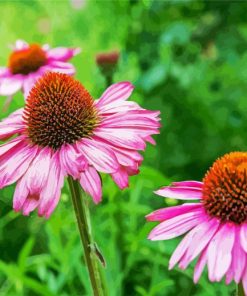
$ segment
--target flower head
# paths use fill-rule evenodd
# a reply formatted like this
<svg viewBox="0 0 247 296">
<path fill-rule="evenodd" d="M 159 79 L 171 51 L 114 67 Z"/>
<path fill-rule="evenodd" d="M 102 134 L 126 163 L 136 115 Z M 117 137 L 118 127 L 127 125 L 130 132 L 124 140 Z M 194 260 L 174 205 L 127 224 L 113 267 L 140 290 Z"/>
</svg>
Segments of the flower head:
<svg viewBox="0 0 247 296">
<path fill-rule="evenodd" d="M 237 283 L 242 282 L 247 295 L 247 152 L 232 152 L 218 159 L 207 172 L 202 182 L 193 181 L 175 182 L 170 186 L 164 187 L 157 191 L 156 194 L 181 200 L 201 200 L 197 203 L 188 203 L 158 210 L 147 216 L 147 220 L 162 222 L 153 229 L 149 236 L 150 240 L 164 240 L 173 238 L 181 235 L 187 233 L 171 257 L 169 267 L 172 268 L 178 263 L 180 268 L 185 269 L 193 259 L 199 256 L 195 269 L 194 276 L 194 282 L 198 281 L 206 264 L 208 268 L 209 279 L 212 281 L 220 281 L 225 275 L 227 284 L 233 280 Z"/>
<path fill-rule="evenodd" d="M 15 112 L 0 123 L 0 138 L 5 140 L 12 136 L 17 135 L 6 143 L 0 146 L 0 189 L 17 181 L 14 197 L 14 209 L 27 215 L 37 207 L 39 215 L 49 217 L 59 201 L 61 189 L 63 185 L 65 176 L 69 175 L 78 180 L 85 191 L 92 196 L 95 203 L 101 202 L 102 186 L 99 172 L 110 174 L 117 185 L 122 189 L 128 186 L 128 176 L 137 174 L 143 157 L 136 150 L 144 150 L 147 142 L 155 143 L 151 136 L 158 133 L 159 123 L 158 112 L 145 110 L 135 103 L 127 101 L 133 90 L 133 86 L 128 82 L 117 83 L 108 88 L 98 100 L 94 101 L 89 93 L 80 83 L 70 76 L 61 73 L 49 72 L 39 79 L 31 90 L 27 99 L 25 107 Z"/>
<path fill-rule="evenodd" d="M 34 84 L 46 71 L 53 71 L 73 75 L 75 71 L 74 67 L 70 64 L 67 61 L 80 52 L 80 48 L 67 48 L 61 47 L 50 49 L 48 45 L 41 46 L 38 44 L 29 44 L 22 40 L 17 40 L 12 52 L 9 57 L 8 62 L 8 66 L 0 68 L 0 95 L 11 96 L 22 89 L 26 97 Z"/>
</svg>

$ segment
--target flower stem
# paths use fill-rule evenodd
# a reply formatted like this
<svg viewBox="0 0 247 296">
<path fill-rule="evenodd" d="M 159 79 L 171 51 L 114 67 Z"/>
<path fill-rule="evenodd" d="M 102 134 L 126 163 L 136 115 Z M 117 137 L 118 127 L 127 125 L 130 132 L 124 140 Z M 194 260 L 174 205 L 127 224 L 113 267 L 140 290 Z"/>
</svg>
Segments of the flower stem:
<svg viewBox="0 0 247 296">
<path fill-rule="evenodd" d="M 237 286 L 236 292 L 236 296 L 245 296 L 245 294 L 242 283 L 239 283 Z"/>
<path fill-rule="evenodd" d="M 80 235 L 84 250 L 86 264 L 88 269 L 89 274 L 92 288 L 94 296 L 105 296 L 104 287 L 102 281 L 101 273 L 99 268 L 97 255 L 95 251 L 95 244 L 92 236 L 89 212 L 87 200 L 85 194 L 82 195 L 82 191 L 78 182 L 73 180 L 69 175 L 68 179 L 72 200 L 77 220 Z"/>
</svg>

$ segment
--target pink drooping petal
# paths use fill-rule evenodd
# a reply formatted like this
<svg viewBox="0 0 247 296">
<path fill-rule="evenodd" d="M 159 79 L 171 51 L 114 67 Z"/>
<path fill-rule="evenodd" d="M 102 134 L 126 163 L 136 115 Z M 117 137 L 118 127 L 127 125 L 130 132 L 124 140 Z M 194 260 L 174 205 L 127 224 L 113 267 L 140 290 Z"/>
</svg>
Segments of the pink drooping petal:
<svg viewBox="0 0 247 296">
<path fill-rule="evenodd" d="M 56 72 L 65 74 L 70 75 L 74 75 L 76 71 L 74 66 L 72 64 L 64 62 L 58 61 L 52 61 L 48 64 L 40 68 L 40 71 L 44 72 L 44 73 L 48 71 Z"/>
<path fill-rule="evenodd" d="M 39 79 L 41 77 L 41 73 L 39 74 L 38 70 L 36 74 L 36 71 L 35 73 L 31 73 L 25 77 L 25 79 L 23 81 L 23 86 L 24 96 L 26 100 L 28 96 L 30 91 L 36 82 L 38 78 Z"/>
<path fill-rule="evenodd" d="M 247 264 L 245 270 L 242 280 L 243 288 L 246 296 L 247 294 Z"/>
<path fill-rule="evenodd" d="M 176 182 L 178 183 L 172 183 L 172 185 L 170 186 L 166 186 L 154 192 L 158 195 L 165 197 L 177 199 L 186 200 L 190 200 L 201 199 L 202 197 L 202 190 L 201 188 L 197 186 L 198 187 L 180 185 L 181 182 Z"/>
<path fill-rule="evenodd" d="M 91 166 L 90 166 L 83 172 L 81 172 L 80 177 L 80 183 L 82 187 L 85 191 L 87 193 L 91 196 L 92 196 L 94 202 L 97 204 L 100 202 L 101 202 L 102 196 L 102 188 L 101 179 L 97 171 Z"/>
<path fill-rule="evenodd" d="M 207 257 L 208 249 L 208 245 L 203 251 L 200 256 L 197 262 L 195 267 L 194 272 L 193 280 L 195 284 L 199 281 L 200 278 L 205 266 L 207 262 Z"/>
<path fill-rule="evenodd" d="M 104 144 L 94 140 L 85 138 L 83 139 L 77 143 L 78 150 L 84 153 L 85 158 L 88 160 L 89 164 L 90 164 L 95 167 L 97 171 L 108 173 L 113 173 L 117 171 L 119 167 L 115 154 L 105 145 Z"/>
<path fill-rule="evenodd" d="M 23 143 L 23 137 L 20 136 L 20 137 L 15 138 L 4 144 L 0 145 L 0 166 L 7 162 L 12 156 L 13 155 L 15 155 L 17 149 L 18 150 L 19 148 L 23 148 L 24 144 Z"/>
<path fill-rule="evenodd" d="M 51 160 L 48 178 L 47 182 L 40 195 L 40 202 L 38 211 L 38 215 L 47 217 L 48 218 L 54 210 L 60 198 L 61 193 L 61 189 L 63 185 L 64 177 L 60 164 L 58 154 L 59 153 L 55 153 L 52 158 Z"/>
<path fill-rule="evenodd" d="M 0 95 L 7 96 L 13 95 L 14 94 L 22 88 L 23 83 L 23 79 L 17 75 L 12 75 L 14 76 L 6 77 L 1 78 L 0 85 Z"/>
<path fill-rule="evenodd" d="M 193 228 L 196 225 L 202 221 L 204 217 L 202 209 L 196 209 L 194 211 L 180 215 L 165 221 L 161 223 L 152 230 L 148 237 L 149 239 L 154 240 L 165 240 L 173 238 L 181 235 Z"/>
<path fill-rule="evenodd" d="M 103 139 L 111 144 L 116 146 L 118 147 L 122 147 L 127 149 L 144 150 L 145 150 L 146 146 L 146 143 L 136 131 L 124 129 L 104 128 L 100 128 L 95 129 L 94 134 L 101 139 Z"/>
<path fill-rule="evenodd" d="M 220 281 L 221 279 L 229 269 L 232 259 L 232 254 L 231 254 L 234 242 L 235 234 L 235 226 L 230 224 L 223 224 L 212 239 L 209 245 L 208 250 L 207 263 L 208 261 L 209 279 L 212 281 Z"/>
<path fill-rule="evenodd" d="M 0 78 L 10 76 L 11 74 L 8 68 L 6 67 L 0 67 Z"/>
<path fill-rule="evenodd" d="M 240 235 L 240 239 L 241 245 L 244 251 L 247 253 L 247 223 L 245 223 L 241 226 Z"/>
<path fill-rule="evenodd" d="M 81 49 L 79 48 L 72 48 L 60 47 L 56 47 L 58 48 L 53 48 L 48 50 L 47 53 L 47 57 L 49 60 L 66 62 L 67 61 L 73 57 L 81 52 Z"/>
<path fill-rule="evenodd" d="M 19 40 L 16 40 L 14 47 L 14 49 L 19 51 L 20 50 L 26 49 L 29 48 L 29 44 L 25 41 L 21 39 L 17 39 Z"/>
<path fill-rule="evenodd" d="M 218 229 L 220 224 L 220 222 L 216 219 L 207 219 L 202 223 L 194 228 L 193 243 L 189 246 L 180 262 L 179 266 L 182 270 L 183 269 L 187 268 L 188 264 L 196 258 L 205 248 L 211 240 L 214 235 Z"/>
<path fill-rule="evenodd" d="M 39 199 L 39 195 L 28 195 L 22 207 L 24 217 L 25 216 L 27 216 L 38 207 L 40 201 Z"/>
<path fill-rule="evenodd" d="M 111 176 L 114 181 L 118 186 L 121 190 L 122 190 L 128 187 L 129 185 L 128 178 L 128 174 L 126 170 L 126 168 L 122 167 L 120 167 L 118 171 L 112 174 L 111 175 Z"/>
<path fill-rule="evenodd" d="M 59 155 L 61 167 L 62 169 L 65 173 L 65 175 L 69 175 L 73 177 L 75 179 L 79 178 L 80 170 L 80 165 L 78 162 L 78 154 L 74 146 L 70 144 L 65 144 L 61 147 Z"/>
<path fill-rule="evenodd" d="M 155 211 L 146 216 L 146 219 L 149 221 L 163 221 L 177 216 L 183 214 L 193 211 L 196 209 L 200 208 L 203 206 L 199 203 L 187 203 L 180 205 L 171 207 L 163 208 Z"/>
<path fill-rule="evenodd" d="M 190 187 L 197 188 L 195 187 L 202 189 L 203 185 L 203 182 L 195 181 L 182 181 L 180 182 L 172 182 L 172 186 L 177 187 Z"/>
<path fill-rule="evenodd" d="M 97 105 L 99 108 L 100 106 L 100 110 L 103 111 L 103 106 L 108 105 L 112 103 L 116 103 L 118 101 L 124 101 L 129 98 L 134 88 L 134 86 L 129 82 L 121 82 L 112 85 L 109 87 L 107 89 L 102 95 L 100 99 L 98 100 Z"/>
<path fill-rule="evenodd" d="M 231 265 L 226 275 L 226 283 L 228 284 L 234 279 L 236 283 L 239 283 L 241 281 L 243 273 L 245 269 L 246 263 L 246 257 L 247 255 L 242 248 L 240 242 L 240 231 L 239 227 L 236 227 L 236 232 L 234 244 L 232 251 L 232 260 Z"/>
<path fill-rule="evenodd" d="M 2 158 L 0 158 L 0 188 L 2 188 L 11 184 L 15 182 L 25 173 L 35 156 L 37 152 L 37 147 L 35 146 L 32 147 L 25 143 L 21 143 L 21 144 L 22 145 L 18 144 L 11 149 L 6 153 L 4 154 L 5 156 L 5 161 L 2 161 Z"/>
<path fill-rule="evenodd" d="M 0 139 L 6 139 L 9 137 L 13 136 L 14 134 L 21 133 L 25 128 L 22 118 L 23 109 L 19 109 L 13 113 L 8 117 L 2 121 L 0 123 Z"/>
</svg>

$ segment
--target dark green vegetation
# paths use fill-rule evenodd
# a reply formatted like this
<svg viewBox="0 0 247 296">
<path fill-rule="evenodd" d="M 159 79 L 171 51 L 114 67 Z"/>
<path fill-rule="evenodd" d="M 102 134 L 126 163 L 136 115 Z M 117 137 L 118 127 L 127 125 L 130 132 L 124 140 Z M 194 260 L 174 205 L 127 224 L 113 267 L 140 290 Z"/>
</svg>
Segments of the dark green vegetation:
<svg viewBox="0 0 247 296">
<path fill-rule="evenodd" d="M 81 46 L 83 53 L 74 58 L 73 62 L 77 68 L 77 76 L 96 99 L 105 88 L 105 82 L 94 62 L 96 52 L 114 49 L 121 50 L 121 59 L 114 81 L 129 80 L 135 84 L 136 89 L 132 98 L 148 109 L 161 110 L 162 124 L 161 135 L 156 137 L 157 147 L 148 146 L 140 175 L 131 178 L 130 189 L 120 192 L 111 179 L 103 175 L 104 189 L 104 200 L 97 206 L 90 204 L 96 240 L 107 261 L 106 278 L 110 296 L 131 295 L 151 296 L 230 295 L 234 290 L 234 285 L 226 286 L 222 283 L 210 284 L 205 271 L 198 285 L 194 286 L 192 279 L 193 269 L 168 271 L 168 258 L 179 240 L 164 242 L 150 242 L 145 238 L 153 225 L 145 223 L 144 216 L 150 211 L 176 203 L 156 196 L 151 192 L 172 180 L 196 179 L 201 180 L 206 170 L 217 157 L 229 151 L 246 150 L 247 128 L 246 112 L 247 74 L 247 45 L 246 4 L 242 2 L 182 1 L 93 1 L 86 1 L 85 6 L 78 10 L 73 9 L 69 1 L 1 1 L 0 35 L 1 39 L 0 64 L 5 65 L 9 50 L 8 46 L 20 37 L 30 42 L 49 43 L 53 46 Z M 61 200 L 57 209 L 48 221 L 37 217 L 36 212 L 27 218 L 13 212 L 11 208 L 14 186 L 0 191 L 0 295 L 41 295 L 45 296 L 66 295 L 90 295 L 89 282 L 85 267 L 81 263 L 82 251 L 67 184 L 65 184 Z M 23 105 L 23 98 L 19 93 L 12 103 L 8 113 L 1 112 L 1 118 Z M 1 97 L 0 108 L 4 103 Z"/>
</svg>

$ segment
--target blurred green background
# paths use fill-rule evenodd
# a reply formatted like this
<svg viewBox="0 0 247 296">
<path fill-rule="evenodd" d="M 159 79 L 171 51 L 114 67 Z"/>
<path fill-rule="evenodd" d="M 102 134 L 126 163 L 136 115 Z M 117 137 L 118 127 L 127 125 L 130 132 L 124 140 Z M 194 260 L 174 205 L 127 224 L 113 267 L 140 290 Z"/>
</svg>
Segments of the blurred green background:
<svg viewBox="0 0 247 296">
<path fill-rule="evenodd" d="M 177 269 L 168 272 L 168 259 L 180 239 L 164 242 L 150 242 L 145 238 L 154 224 L 146 224 L 144 216 L 153 210 L 177 203 L 155 196 L 152 191 L 174 180 L 196 179 L 201 180 L 207 169 L 217 157 L 229 151 L 246 150 L 247 130 L 246 112 L 247 108 L 246 94 L 247 90 L 247 29 L 246 18 L 247 4 L 243 2 L 219 1 L 157 1 L 153 0 L 79 1 L 4 1 L 0 1 L 0 36 L 1 40 L 0 65 L 5 67 L 10 51 L 9 45 L 21 38 L 29 42 L 48 43 L 52 46 L 80 46 L 84 51 L 71 61 L 77 68 L 76 76 L 97 99 L 105 88 L 105 81 L 95 63 L 95 56 L 98 52 L 118 49 L 122 53 L 114 81 L 130 80 L 136 87 L 132 98 L 148 109 L 161 110 L 162 124 L 161 135 L 156 137 L 157 147 L 148 146 L 140 175 L 131 178 L 130 189 L 121 192 L 109 177 L 103 175 L 104 193 L 103 202 L 97 206 L 90 205 L 94 229 L 94 236 L 107 261 L 106 279 L 110 296 L 133 295 L 151 296 L 168 295 L 233 295 L 234 285 L 227 286 L 223 283 L 210 283 L 205 272 L 198 285 L 194 285 L 192 280 L 193 266 L 184 271 Z M 0 191 L 0 295 L 41 295 L 46 296 L 63 295 L 91 295 L 88 277 L 83 261 L 83 255 L 67 184 L 65 184 L 60 204 L 49 220 L 38 218 L 35 212 L 28 218 L 12 212 L 13 186 Z M 19 93 L 12 103 L 9 111 L 1 114 L 1 119 L 25 103 Z M 1 96 L 0 109 L 5 101 Z"/>
</svg>

